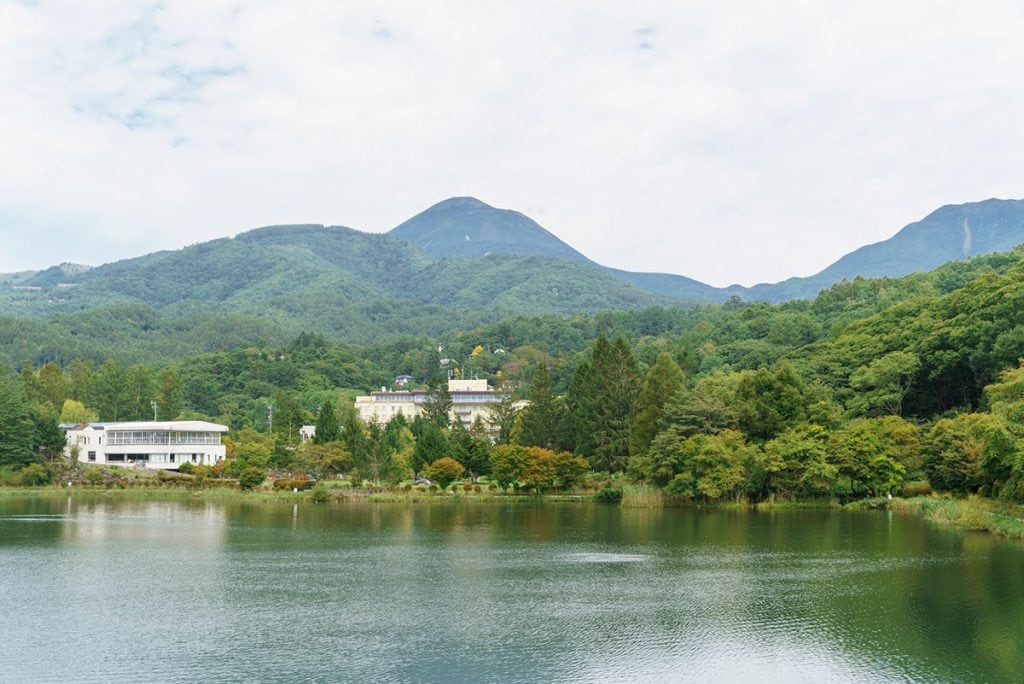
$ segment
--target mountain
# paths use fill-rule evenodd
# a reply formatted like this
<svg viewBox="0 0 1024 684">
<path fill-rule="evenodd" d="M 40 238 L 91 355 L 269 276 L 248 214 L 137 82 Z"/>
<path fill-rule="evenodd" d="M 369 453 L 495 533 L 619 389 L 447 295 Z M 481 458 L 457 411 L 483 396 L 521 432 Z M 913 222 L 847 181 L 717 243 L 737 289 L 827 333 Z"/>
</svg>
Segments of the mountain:
<svg viewBox="0 0 1024 684">
<path fill-rule="evenodd" d="M 32 289 L 9 287 L 0 291 L 0 314 L 31 317 L 141 304 L 164 315 L 183 319 L 211 314 L 246 316 L 297 333 L 306 330 L 329 334 L 345 341 L 366 343 L 397 335 L 441 335 L 458 328 L 522 314 L 570 315 L 584 312 L 637 309 L 673 301 L 632 286 L 587 263 L 548 256 L 492 256 L 476 259 L 453 258 L 437 260 L 407 240 L 335 226 L 296 225 L 266 227 L 176 250 L 158 252 L 89 269 L 54 267 L 25 280 Z"/>
<path fill-rule="evenodd" d="M 391 230 L 389 235 L 413 242 L 434 258 L 441 259 L 448 257 L 479 258 L 496 255 L 556 257 L 587 264 L 594 263 L 528 217 L 516 211 L 495 208 L 473 197 L 454 197 L 434 205 Z"/>
<path fill-rule="evenodd" d="M 858 277 L 895 277 L 932 269 L 949 261 L 1009 250 L 1024 242 L 1024 200 L 990 199 L 982 202 L 943 206 L 920 221 L 906 226 L 890 239 L 859 248 L 813 276 L 789 279 L 779 283 L 717 288 L 687 277 L 673 274 L 633 272 L 601 266 L 606 272 L 631 285 L 657 295 L 692 302 L 720 302 L 736 296 L 746 300 L 784 301 L 810 297 L 838 282 Z M 515 211 L 494 208 L 474 198 L 459 197 L 439 203 L 393 229 L 390 234 L 413 242 L 435 257 L 478 258 L 493 254 L 554 256 L 592 265 L 596 264 L 529 218 Z"/>
<path fill-rule="evenodd" d="M 96 267 L 62 264 L 42 271 L 8 275 L 0 279 L 0 315 L 27 318 L 96 310 L 127 311 L 146 325 L 146 309 L 174 319 L 232 320 L 234 330 L 295 332 L 315 331 L 347 341 L 364 343 L 401 335 L 443 335 L 451 331 L 519 315 L 569 315 L 606 310 L 634 310 L 652 306 L 675 306 L 740 299 L 776 301 L 811 297 L 834 283 L 859 276 L 897 276 L 931 269 L 945 262 L 1007 249 L 1024 242 L 1024 201 L 995 200 L 943 207 L 885 241 L 856 250 L 814 276 L 751 287 L 716 288 L 680 275 L 629 272 L 598 265 L 521 213 L 494 208 L 473 198 L 452 198 L 431 207 L 386 234 L 371 234 L 345 227 L 314 224 L 269 226 L 175 250 L 157 252 Z M 215 334 L 234 339 L 228 331 Z"/>
<path fill-rule="evenodd" d="M 745 298 L 778 301 L 811 297 L 835 283 L 858 277 L 896 277 L 933 269 L 947 262 L 998 252 L 1008 251 L 1024 242 L 1024 200 L 1002 200 L 994 198 L 979 202 L 943 206 L 919 221 L 906 226 L 890 239 L 862 247 L 844 256 L 817 274 L 804 278 L 792 278 L 775 284 L 760 284 L 746 289 Z"/>
<path fill-rule="evenodd" d="M 455 197 L 438 203 L 391 230 L 389 234 L 413 242 L 433 257 L 480 258 L 497 255 L 556 257 L 599 268 L 623 282 L 656 295 L 696 302 L 725 301 L 736 291 L 716 288 L 686 277 L 670 274 L 636 273 L 600 266 L 564 242 L 530 218 L 516 211 L 495 208 L 473 197 Z"/>
</svg>

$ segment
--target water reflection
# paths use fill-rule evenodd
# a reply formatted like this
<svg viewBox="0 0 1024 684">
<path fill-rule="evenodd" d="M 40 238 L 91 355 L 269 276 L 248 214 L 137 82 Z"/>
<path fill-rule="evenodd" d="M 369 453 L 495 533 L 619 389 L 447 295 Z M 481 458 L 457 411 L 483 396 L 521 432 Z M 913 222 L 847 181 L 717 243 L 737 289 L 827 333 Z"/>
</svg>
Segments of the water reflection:
<svg viewBox="0 0 1024 684">
<path fill-rule="evenodd" d="M 1018 681 L 1024 671 L 1024 545 L 930 526 L 920 520 L 878 513 L 633 510 L 597 505 L 512 503 L 507 505 L 182 503 L 33 498 L 0 501 L 0 629 L 9 643 L 0 653 L 0 679 L 99 680 L 143 678 L 165 680 L 311 679 L 563 681 L 652 680 Z M 54 652 L 38 634 L 61 634 L 62 648 Z"/>
</svg>

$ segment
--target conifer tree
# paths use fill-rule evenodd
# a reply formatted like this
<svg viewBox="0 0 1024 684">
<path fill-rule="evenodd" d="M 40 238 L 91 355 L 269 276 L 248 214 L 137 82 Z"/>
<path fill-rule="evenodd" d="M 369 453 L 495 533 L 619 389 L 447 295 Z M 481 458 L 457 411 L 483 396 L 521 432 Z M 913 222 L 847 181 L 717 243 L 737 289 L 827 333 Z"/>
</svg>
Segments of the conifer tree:
<svg viewBox="0 0 1024 684">
<path fill-rule="evenodd" d="M 328 400 L 323 403 L 318 414 L 315 425 L 314 443 L 319 444 L 324 444 L 330 442 L 337 441 L 341 435 L 340 427 L 334 407 L 334 401 Z"/>
<path fill-rule="evenodd" d="M 594 404 L 595 427 L 594 432 L 595 448 L 591 463 L 596 470 L 619 471 L 626 467 L 629 454 L 629 422 L 638 391 L 638 371 L 636 361 L 626 341 L 620 336 L 612 344 L 595 345 L 593 362 L 595 379 Z"/>
<path fill-rule="evenodd" d="M 530 403 L 523 411 L 522 422 L 522 429 L 518 442 L 524 446 L 535 446 L 553 450 L 561 450 L 565 441 L 563 437 L 564 413 L 563 404 L 556 395 L 550 374 L 545 364 L 541 362 L 535 372 L 528 396 Z"/>
<path fill-rule="evenodd" d="M 448 384 L 444 379 L 434 381 L 431 385 L 422 410 L 424 418 L 433 423 L 440 428 L 448 427 L 450 420 L 450 413 L 452 405 L 452 399 L 448 389 Z"/>
<path fill-rule="evenodd" d="M 684 377 L 682 371 L 670 353 L 661 352 L 646 376 L 639 393 L 632 418 L 629 439 L 629 450 L 632 457 L 644 454 L 661 428 L 666 406 L 684 388 Z"/>
</svg>

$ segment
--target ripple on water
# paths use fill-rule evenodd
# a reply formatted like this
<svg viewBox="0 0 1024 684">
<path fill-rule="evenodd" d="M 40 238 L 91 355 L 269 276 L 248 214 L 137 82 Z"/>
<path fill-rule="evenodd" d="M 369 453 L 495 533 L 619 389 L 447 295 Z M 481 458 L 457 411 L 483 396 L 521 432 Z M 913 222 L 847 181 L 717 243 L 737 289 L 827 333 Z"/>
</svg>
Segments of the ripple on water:
<svg viewBox="0 0 1024 684">
<path fill-rule="evenodd" d="M 610 553 L 604 552 L 580 552 L 578 553 L 563 554 L 558 556 L 558 560 L 567 563 L 577 563 L 581 564 L 594 563 L 637 563 L 647 561 L 653 556 L 642 554 Z"/>
</svg>

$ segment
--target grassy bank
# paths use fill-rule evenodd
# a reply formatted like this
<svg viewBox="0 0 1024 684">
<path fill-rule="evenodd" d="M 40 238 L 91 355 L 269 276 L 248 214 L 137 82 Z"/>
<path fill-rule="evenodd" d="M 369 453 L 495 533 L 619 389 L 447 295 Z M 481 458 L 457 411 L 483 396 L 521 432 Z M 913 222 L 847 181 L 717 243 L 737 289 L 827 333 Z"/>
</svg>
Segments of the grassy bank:
<svg viewBox="0 0 1024 684">
<path fill-rule="evenodd" d="M 538 502 L 591 502 L 594 497 L 589 493 L 557 493 L 534 495 L 518 494 L 514 495 L 489 491 L 469 493 L 462 491 L 439 492 L 394 490 L 386 491 L 332 487 L 321 493 L 312 490 L 298 491 L 264 488 L 249 490 L 228 487 L 208 486 L 200 489 L 177 486 L 107 487 L 101 486 L 50 486 L 22 487 L 0 486 L 0 498 L 66 497 L 147 501 L 199 500 L 225 502 L 294 502 L 319 500 L 323 502 L 424 503 L 450 503 L 477 502 L 481 503 Z"/>
<path fill-rule="evenodd" d="M 915 514 L 935 523 L 975 531 L 983 531 L 1013 539 L 1024 540 L 1024 507 L 975 496 L 965 498 L 933 497 L 895 498 L 891 499 L 883 498 L 866 500 L 849 504 L 846 508 L 857 509 L 874 509 Z"/>
</svg>

